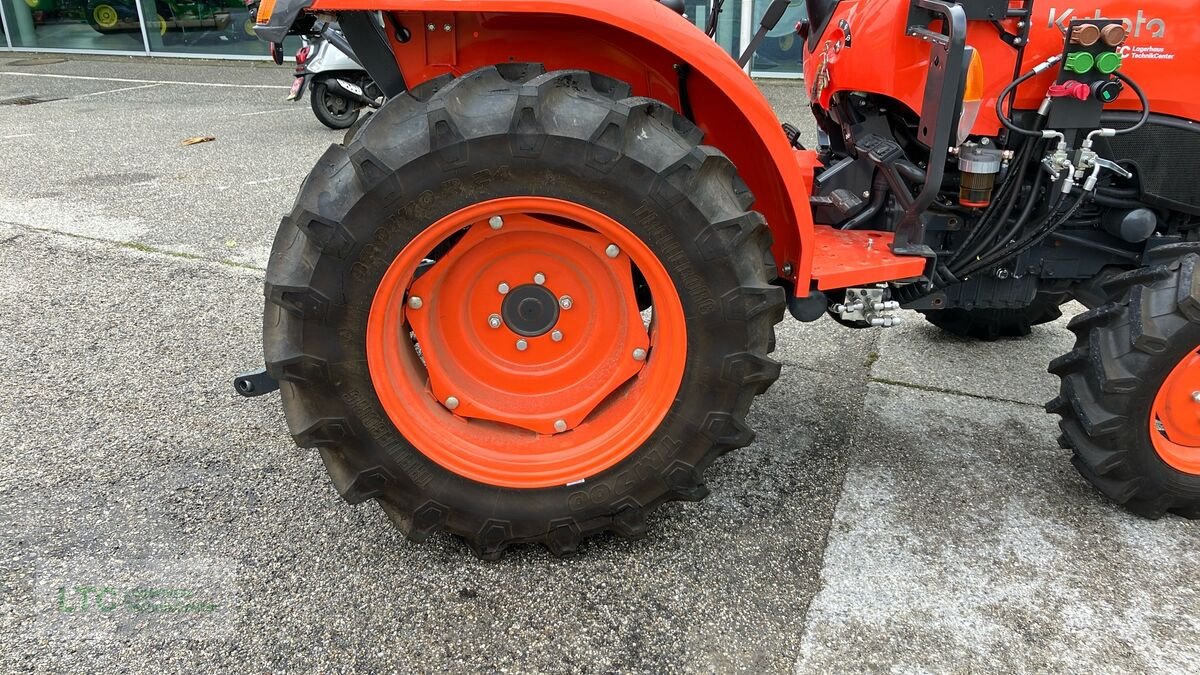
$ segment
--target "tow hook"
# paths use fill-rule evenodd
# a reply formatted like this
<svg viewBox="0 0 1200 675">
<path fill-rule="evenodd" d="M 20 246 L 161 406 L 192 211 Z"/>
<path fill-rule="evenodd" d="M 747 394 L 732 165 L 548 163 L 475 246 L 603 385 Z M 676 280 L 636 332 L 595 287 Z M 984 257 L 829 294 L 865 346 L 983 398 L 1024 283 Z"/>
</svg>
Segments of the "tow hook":
<svg viewBox="0 0 1200 675">
<path fill-rule="evenodd" d="M 240 395 L 248 398 L 261 396 L 276 391 L 280 388 L 279 382 L 270 376 L 264 367 L 259 369 L 240 374 L 234 380 L 234 389 Z"/>
</svg>

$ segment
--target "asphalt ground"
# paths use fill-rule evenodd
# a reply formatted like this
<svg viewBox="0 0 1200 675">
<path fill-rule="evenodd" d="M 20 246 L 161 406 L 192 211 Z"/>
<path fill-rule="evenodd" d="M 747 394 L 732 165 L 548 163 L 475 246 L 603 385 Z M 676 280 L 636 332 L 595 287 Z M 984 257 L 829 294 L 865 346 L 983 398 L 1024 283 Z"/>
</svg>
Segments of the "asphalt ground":
<svg viewBox="0 0 1200 675">
<path fill-rule="evenodd" d="M 31 95 L 56 101 L 0 108 L 0 440 L 5 460 L 0 466 L 0 669 L 52 671 L 345 670 L 390 671 L 986 671 L 1187 672 L 1200 663 L 1200 528 L 1176 518 L 1145 522 L 1108 504 L 1074 473 L 1040 404 L 1056 394 L 1045 364 L 1071 346 L 1061 321 L 1023 340 L 978 344 L 945 336 L 917 319 L 889 332 L 851 332 L 827 321 L 778 329 L 783 376 L 751 412 L 757 442 L 720 460 L 708 474 L 709 500 L 661 508 L 646 540 L 595 539 L 576 557 L 556 560 L 537 547 L 517 548 L 498 563 L 479 562 L 449 536 L 412 546 L 370 505 L 347 507 L 336 495 L 316 454 L 292 445 L 275 396 L 242 401 L 230 390 L 230 375 L 260 362 L 261 273 L 276 224 L 316 157 L 341 135 L 324 129 L 302 103 L 284 103 L 289 69 L 243 64 L 75 57 L 47 65 L 19 65 L 26 55 L 0 55 L 0 100 Z M 803 91 L 795 85 L 763 84 L 782 117 L 804 123 Z M 191 136 L 214 136 L 213 142 L 181 147 Z"/>
</svg>

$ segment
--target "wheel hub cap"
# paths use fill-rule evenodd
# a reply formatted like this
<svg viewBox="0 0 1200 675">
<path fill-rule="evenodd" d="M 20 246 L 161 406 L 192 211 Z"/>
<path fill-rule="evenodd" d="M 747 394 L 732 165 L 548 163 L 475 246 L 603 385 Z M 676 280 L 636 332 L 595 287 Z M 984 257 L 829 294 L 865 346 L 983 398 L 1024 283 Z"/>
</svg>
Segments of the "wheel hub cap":
<svg viewBox="0 0 1200 675">
<path fill-rule="evenodd" d="M 526 284 L 513 290 L 504 298 L 501 314 L 505 325 L 516 334 L 527 337 L 538 337 L 550 331 L 555 325 L 559 317 L 558 299 L 546 287 L 535 284 Z"/>
</svg>

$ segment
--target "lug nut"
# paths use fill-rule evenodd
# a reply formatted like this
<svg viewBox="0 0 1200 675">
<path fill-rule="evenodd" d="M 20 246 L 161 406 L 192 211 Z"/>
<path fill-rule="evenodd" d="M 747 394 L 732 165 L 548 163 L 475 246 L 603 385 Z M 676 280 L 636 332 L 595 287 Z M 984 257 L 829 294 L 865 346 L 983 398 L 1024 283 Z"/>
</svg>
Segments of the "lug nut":
<svg viewBox="0 0 1200 675">
<path fill-rule="evenodd" d="M 502 217 L 498 216 L 493 216 L 489 221 L 489 226 L 494 230 L 499 230 L 504 226 L 504 221 Z"/>
<path fill-rule="evenodd" d="M 423 305 L 423 300 L 418 296 L 412 296 L 409 300 L 408 304 L 411 309 L 417 310 L 421 309 Z"/>
<path fill-rule="evenodd" d="M 616 258 L 620 253 L 619 247 L 614 244 L 610 244 L 605 250 L 605 254 L 610 258 Z"/>
<path fill-rule="evenodd" d="M 488 325 L 493 329 L 497 329 L 501 327 L 502 323 L 502 318 L 497 314 L 493 314 L 488 317 Z"/>
<path fill-rule="evenodd" d="M 573 299 L 567 295 L 563 295 L 559 300 L 559 304 L 562 309 L 566 310 L 570 310 L 573 306 Z"/>
<path fill-rule="evenodd" d="M 445 407 L 450 410 L 454 410 L 458 408 L 460 404 L 459 400 L 455 396 L 451 396 L 446 399 L 445 403 Z"/>
<path fill-rule="evenodd" d="M 635 361 L 643 361 L 646 359 L 647 353 L 645 349 L 637 348 L 632 351 L 632 356 Z"/>
<path fill-rule="evenodd" d="M 502 295 L 505 295 L 509 293 L 510 289 L 509 285 L 505 282 L 501 282 L 497 288 L 498 292 Z"/>
<path fill-rule="evenodd" d="M 551 337 L 552 341 L 557 342 L 561 342 L 563 339 L 563 334 L 560 330 L 556 330 L 551 333 Z"/>
<path fill-rule="evenodd" d="M 546 280 L 545 274 L 539 272 L 534 275 L 533 279 L 535 284 L 539 285 L 539 286 L 544 284 Z"/>
<path fill-rule="evenodd" d="M 554 427 L 555 431 L 561 433 L 567 431 L 567 424 L 565 420 L 559 419 L 554 422 Z"/>
<path fill-rule="evenodd" d="M 527 350 L 528 346 L 528 342 L 524 339 L 518 339 L 515 344 L 517 350 L 522 352 Z"/>
</svg>

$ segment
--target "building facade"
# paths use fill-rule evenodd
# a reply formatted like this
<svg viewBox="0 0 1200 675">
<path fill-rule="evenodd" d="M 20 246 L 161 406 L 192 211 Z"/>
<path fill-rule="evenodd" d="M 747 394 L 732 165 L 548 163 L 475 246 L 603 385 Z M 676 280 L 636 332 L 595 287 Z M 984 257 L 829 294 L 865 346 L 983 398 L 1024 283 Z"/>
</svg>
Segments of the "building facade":
<svg viewBox="0 0 1200 675">
<path fill-rule="evenodd" d="M 0 0 L 1 51 L 16 51 L 248 59 L 266 59 L 264 45 L 253 35 L 253 16 L 259 0 Z M 795 0 L 783 19 L 754 55 L 752 73 L 767 77 L 799 77 L 802 46 L 794 33 L 795 24 L 804 17 L 804 2 Z M 732 54 L 739 54 L 750 39 L 770 0 L 726 0 L 716 40 Z M 689 19 L 701 26 L 707 25 L 710 0 L 686 0 Z"/>
</svg>

